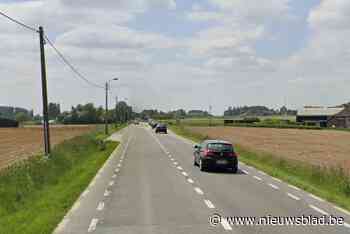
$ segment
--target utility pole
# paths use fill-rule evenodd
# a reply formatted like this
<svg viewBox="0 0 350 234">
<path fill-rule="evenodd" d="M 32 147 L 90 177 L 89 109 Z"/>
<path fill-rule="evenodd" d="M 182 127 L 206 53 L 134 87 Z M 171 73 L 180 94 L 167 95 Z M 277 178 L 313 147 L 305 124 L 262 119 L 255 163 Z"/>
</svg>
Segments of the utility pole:
<svg viewBox="0 0 350 234">
<path fill-rule="evenodd" d="M 105 103 L 105 113 L 106 111 L 105 116 L 105 134 L 108 135 L 108 82 L 106 82 L 105 87 L 105 94 L 106 98 Z"/>
<path fill-rule="evenodd" d="M 48 157 L 51 151 L 50 142 L 49 117 L 48 116 L 48 99 L 47 90 L 46 69 L 45 52 L 44 43 L 45 45 L 44 36 L 44 31 L 42 26 L 40 26 L 39 29 L 40 48 L 41 62 L 41 68 L 42 88 L 43 108 L 43 121 L 44 141 L 45 155 Z"/>
<path fill-rule="evenodd" d="M 210 104 L 209 109 L 209 126 L 213 125 L 212 124 L 212 115 L 211 114 L 212 110 L 212 106 Z"/>
</svg>

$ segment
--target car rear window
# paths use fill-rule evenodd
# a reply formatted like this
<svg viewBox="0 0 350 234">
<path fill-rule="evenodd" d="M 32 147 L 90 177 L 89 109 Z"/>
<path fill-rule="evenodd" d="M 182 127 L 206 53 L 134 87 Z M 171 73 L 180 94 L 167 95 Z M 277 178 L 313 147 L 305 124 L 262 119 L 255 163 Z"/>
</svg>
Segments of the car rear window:
<svg viewBox="0 0 350 234">
<path fill-rule="evenodd" d="M 217 143 L 209 143 L 207 147 L 208 147 L 208 149 L 216 151 L 222 151 L 229 152 L 233 152 L 233 146 L 231 144 Z"/>
<path fill-rule="evenodd" d="M 162 127 L 163 128 L 167 126 L 163 124 L 159 124 L 158 127 Z"/>
</svg>

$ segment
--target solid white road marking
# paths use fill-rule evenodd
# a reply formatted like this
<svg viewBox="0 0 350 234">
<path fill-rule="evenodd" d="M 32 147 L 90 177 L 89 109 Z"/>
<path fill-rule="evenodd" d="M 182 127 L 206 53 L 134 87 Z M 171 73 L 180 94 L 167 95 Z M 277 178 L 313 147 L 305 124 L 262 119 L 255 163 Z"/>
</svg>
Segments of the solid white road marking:
<svg viewBox="0 0 350 234">
<path fill-rule="evenodd" d="M 255 178 L 257 180 L 262 181 L 262 178 L 261 178 L 257 176 L 252 177 Z"/>
<path fill-rule="evenodd" d="M 95 185 L 96 181 L 95 179 L 90 183 L 89 187 L 93 187 Z"/>
<path fill-rule="evenodd" d="M 342 208 L 335 206 L 334 207 L 334 208 L 348 215 L 350 215 L 350 212 Z"/>
<path fill-rule="evenodd" d="M 224 229 L 227 230 L 232 230 L 232 228 L 224 217 L 223 219 L 222 217 L 221 222 L 221 223 Z"/>
<path fill-rule="evenodd" d="M 99 202 L 97 209 L 98 211 L 102 211 L 103 210 L 105 205 L 104 202 Z"/>
<path fill-rule="evenodd" d="M 189 175 L 185 172 L 182 172 L 183 175 L 187 177 Z"/>
<path fill-rule="evenodd" d="M 85 190 L 82 194 L 81 196 L 84 197 L 89 193 L 89 190 Z"/>
<path fill-rule="evenodd" d="M 268 183 L 269 186 L 276 190 L 279 190 L 279 187 L 275 185 L 270 183 L 269 185 Z"/>
<path fill-rule="evenodd" d="M 198 194 L 203 195 L 204 194 L 202 190 L 200 188 L 196 187 L 194 189 Z"/>
<path fill-rule="evenodd" d="M 266 175 L 266 173 L 262 171 L 258 171 L 258 173 L 262 175 Z"/>
<path fill-rule="evenodd" d="M 329 215 L 327 212 L 313 205 L 309 205 L 309 207 L 318 212 L 324 215 Z"/>
<path fill-rule="evenodd" d="M 184 169 L 180 166 L 178 166 L 177 168 L 178 170 L 182 170 Z"/>
<path fill-rule="evenodd" d="M 274 180 L 279 182 L 283 182 L 279 179 L 274 177 L 271 178 Z"/>
<path fill-rule="evenodd" d="M 190 178 L 188 178 L 187 181 L 192 184 L 195 182 Z"/>
<path fill-rule="evenodd" d="M 350 224 L 345 222 L 344 221 L 344 226 L 348 228 L 350 228 Z"/>
<path fill-rule="evenodd" d="M 207 208 L 214 209 L 215 207 L 211 201 L 209 200 L 204 200 L 205 204 L 209 207 Z"/>
<path fill-rule="evenodd" d="M 113 180 L 109 182 L 109 186 L 113 186 L 115 182 Z"/>
<path fill-rule="evenodd" d="M 249 172 L 245 170 L 242 169 L 243 173 L 249 175 Z"/>
<path fill-rule="evenodd" d="M 321 201 L 319 202 L 323 202 L 326 201 L 312 194 L 308 194 L 309 196 L 316 200 Z"/>
<path fill-rule="evenodd" d="M 301 189 L 297 187 L 292 185 L 289 185 L 287 186 L 296 190 L 300 191 Z"/>
<path fill-rule="evenodd" d="M 299 201 L 300 199 L 300 198 L 290 193 L 287 193 L 288 196 L 293 199 Z"/>
<path fill-rule="evenodd" d="M 109 190 L 105 190 L 104 195 L 106 197 L 110 195 L 110 191 Z"/>
<path fill-rule="evenodd" d="M 96 230 L 96 227 L 99 220 L 95 218 L 94 217 L 91 221 L 90 226 L 89 224 L 88 232 L 92 232 Z"/>
<path fill-rule="evenodd" d="M 59 224 L 57 228 L 54 232 L 55 233 L 59 233 L 63 231 L 65 227 L 68 223 L 70 220 L 65 218 L 64 218 L 60 224 Z"/>
</svg>

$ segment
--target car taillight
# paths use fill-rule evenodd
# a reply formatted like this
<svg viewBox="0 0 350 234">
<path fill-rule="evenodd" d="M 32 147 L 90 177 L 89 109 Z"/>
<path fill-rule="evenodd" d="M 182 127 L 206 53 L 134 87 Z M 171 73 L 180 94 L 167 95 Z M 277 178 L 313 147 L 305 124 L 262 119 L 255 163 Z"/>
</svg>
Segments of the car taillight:
<svg viewBox="0 0 350 234">
<path fill-rule="evenodd" d="M 228 155 L 228 156 L 233 157 L 238 157 L 238 154 L 234 152 L 230 152 Z"/>
<path fill-rule="evenodd" d="M 204 156 L 214 156 L 214 152 L 210 151 L 212 150 L 207 149 L 205 150 L 204 151 Z"/>
</svg>

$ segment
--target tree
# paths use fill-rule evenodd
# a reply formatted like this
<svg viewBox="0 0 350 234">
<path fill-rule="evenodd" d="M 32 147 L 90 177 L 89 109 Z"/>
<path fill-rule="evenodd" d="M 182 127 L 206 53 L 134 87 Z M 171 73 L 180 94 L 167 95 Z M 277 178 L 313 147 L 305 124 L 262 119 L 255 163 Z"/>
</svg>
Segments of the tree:
<svg viewBox="0 0 350 234">
<path fill-rule="evenodd" d="M 61 114 L 60 105 L 61 104 L 55 103 L 49 103 L 48 108 L 49 119 L 57 119 L 57 117 Z"/>
<path fill-rule="evenodd" d="M 26 113 L 22 112 L 18 112 L 17 114 L 16 112 L 15 119 L 15 120 L 19 122 L 20 123 L 22 123 L 26 121 L 30 120 L 30 118 Z"/>
</svg>

